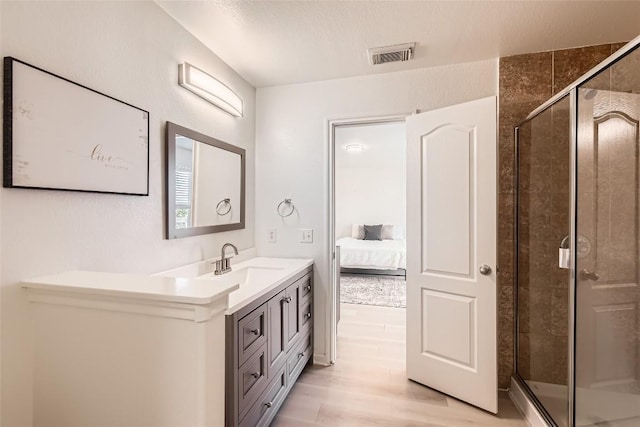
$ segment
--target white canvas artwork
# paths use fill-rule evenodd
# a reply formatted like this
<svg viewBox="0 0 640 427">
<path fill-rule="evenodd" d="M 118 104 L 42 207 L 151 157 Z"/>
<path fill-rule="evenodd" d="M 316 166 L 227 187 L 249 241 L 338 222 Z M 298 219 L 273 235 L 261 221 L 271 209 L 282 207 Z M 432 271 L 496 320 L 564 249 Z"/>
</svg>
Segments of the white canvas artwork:
<svg viewBox="0 0 640 427">
<path fill-rule="evenodd" d="M 10 72 L 10 79 L 5 79 L 5 85 L 11 85 L 9 89 L 5 86 L 5 108 L 11 108 L 9 133 L 5 128 L 4 143 L 4 187 L 15 187 L 70 190 L 140 195 L 148 195 L 148 159 L 149 113 L 143 110 L 11 58 L 5 58 L 5 75 Z"/>
</svg>

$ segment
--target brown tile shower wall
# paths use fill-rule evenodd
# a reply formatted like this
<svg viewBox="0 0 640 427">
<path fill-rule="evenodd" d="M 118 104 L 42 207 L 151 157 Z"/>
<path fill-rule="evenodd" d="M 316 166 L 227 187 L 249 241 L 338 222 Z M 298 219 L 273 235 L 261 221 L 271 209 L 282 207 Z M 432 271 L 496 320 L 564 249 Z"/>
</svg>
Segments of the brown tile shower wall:
<svg viewBox="0 0 640 427">
<path fill-rule="evenodd" d="M 514 368 L 514 206 L 515 187 L 514 128 L 533 110 L 625 44 L 617 43 L 595 46 L 520 55 L 500 58 L 499 67 L 499 137 L 498 186 L 498 308 L 498 358 L 499 362 L 498 377 L 499 388 L 507 388 Z M 563 298 L 555 298 L 551 295 L 549 301 L 550 309 L 559 312 L 567 310 L 562 303 L 553 304 Z M 557 353 L 566 352 L 566 345 L 562 345 L 563 340 L 556 332 L 555 338 L 550 343 L 558 341 Z M 558 360 L 562 360 L 563 355 L 558 354 Z"/>
</svg>

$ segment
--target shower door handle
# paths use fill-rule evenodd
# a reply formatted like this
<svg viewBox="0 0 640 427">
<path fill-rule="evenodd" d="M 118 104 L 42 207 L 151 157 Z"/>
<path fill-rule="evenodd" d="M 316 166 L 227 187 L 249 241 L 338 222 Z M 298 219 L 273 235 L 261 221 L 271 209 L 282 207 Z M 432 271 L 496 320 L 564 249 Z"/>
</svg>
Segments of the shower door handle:
<svg viewBox="0 0 640 427">
<path fill-rule="evenodd" d="M 582 280 L 588 280 L 597 281 L 599 278 L 599 274 L 595 272 L 590 271 L 586 269 L 583 269 L 580 274 Z"/>
<path fill-rule="evenodd" d="M 488 265 L 484 264 L 486 265 L 481 265 L 479 268 L 479 272 L 483 275 L 487 275 L 491 274 L 492 270 L 492 268 Z"/>
</svg>

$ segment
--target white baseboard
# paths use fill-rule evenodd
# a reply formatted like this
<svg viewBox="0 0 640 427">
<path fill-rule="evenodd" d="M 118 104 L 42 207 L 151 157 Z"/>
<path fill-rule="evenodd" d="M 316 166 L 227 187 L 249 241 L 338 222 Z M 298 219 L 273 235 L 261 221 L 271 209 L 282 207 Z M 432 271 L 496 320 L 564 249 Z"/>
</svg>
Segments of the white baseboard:
<svg viewBox="0 0 640 427">
<path fill-rule="evenodd" d="M 549 427 L 549 425 L 538 411 L 536 407 L 529 400 L 525 392 L 514 378 L 512 376 L 509 392 L 509 396 L 523 416 L 528 424 L 532 427 Z"/>
<path fill-rule="evenodd" d="M 329 359 L 327 355 L 323 353 L 324 354 L 315 353 L 313 356 L 313 363 L 317 365 L 326 366 L 330 366 L 331 364 Z"/>
</svg>

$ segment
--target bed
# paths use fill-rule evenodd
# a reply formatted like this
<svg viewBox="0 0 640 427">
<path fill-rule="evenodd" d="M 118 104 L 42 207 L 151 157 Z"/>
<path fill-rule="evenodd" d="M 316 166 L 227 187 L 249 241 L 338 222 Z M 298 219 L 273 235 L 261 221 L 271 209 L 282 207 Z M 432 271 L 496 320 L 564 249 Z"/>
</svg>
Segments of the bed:
<svg viewBox="0 0 640 427">
<path fill-rule="evenodd" d="M 335 245 L 339 247 L 341 272 L 352 272 L 388 274 L 391 269 L 397 274 L 405 275 L 406 267 L 406 242 L 404 239 L 382 240 L 363 240 L 350 237 L 344 237 L 337 240 Z"/>
</svg>

